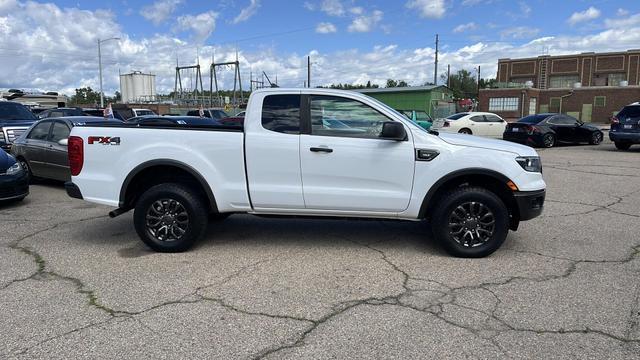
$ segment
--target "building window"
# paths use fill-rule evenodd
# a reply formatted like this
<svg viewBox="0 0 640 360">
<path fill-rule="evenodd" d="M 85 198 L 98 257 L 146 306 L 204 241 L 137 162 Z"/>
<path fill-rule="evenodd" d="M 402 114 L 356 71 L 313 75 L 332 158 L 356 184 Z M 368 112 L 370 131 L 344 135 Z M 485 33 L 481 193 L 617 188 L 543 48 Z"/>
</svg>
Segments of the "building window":
<svg viewBox="0 0 640 360">
<path fill-rule="evenodd" d="M 602 107 L 606 106 L 606 96 L 595 96 L 594 99 L 594 106 L 597 107 Z"/>
<path fill-rule="evenodd" d="M 549 101 L 549 111 L 554 112 L 559 112 L 561 99 L 560 97 L 551 97 Z"/>
<path fill-rule="evenodd" d="M 519 107 L 519 98 L 515 97 L 511 97 L 507 98 L 489 98 L 489 111 L 517 111 Z"/>
<path fill-rule="evenodd" d="M 537 98 L 530 98 L 529 101 L 529 113 L 527 114 L 531 115 L 536 114 L 537 100 Z"/>
<path fill-rule="evenodd" d="M 565 75 L 561 76 L 551 76 L 550 79 L 550 88 L 572 88 L 574 84 L 575 83 L 580 82 L 580 77 L 577 75 Z"/>
<path fill-rule="evenodd" d="M 607 85 L 610 86 L 620 86 L 620 82 L 626 80 L 626 74 L 622 73 L 618 73 L 614 74 L 608 74 L 607 81 Z"/>
</svg>

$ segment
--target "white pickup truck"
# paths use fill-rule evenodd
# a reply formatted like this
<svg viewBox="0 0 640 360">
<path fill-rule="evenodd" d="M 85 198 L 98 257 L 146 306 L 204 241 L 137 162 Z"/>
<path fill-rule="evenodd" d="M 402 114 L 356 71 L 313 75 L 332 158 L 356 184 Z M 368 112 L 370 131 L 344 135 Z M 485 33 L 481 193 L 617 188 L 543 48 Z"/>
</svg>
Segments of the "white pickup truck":
<svg viewBox="0 0 640 360">
<path fill-rule="evenodd" d="M 543 208 L 545 189 L 540 159 L 533 148 L 499 140 L 490 140 L 468 135 L 429 132 L 377 100 L 355 92 L 324 89 L 275 89 L 256 90 L 249 99 L 243 127 L 188 125 L 89 124 L 73 128 L 68 144 L 72 181 L 65 184 L 69 196 L 118 208 L 109 214 L 114 217 L 134 208 L 134 229 L 152 250 L 167 252 L 185 251 L 204 236 L 210 218 L 222 219 L 230 214 L 243 213 L 258 215 L 394 219 L 430 222 L 433 235 L 451 255 L 465 257 L 482 257 L 490 254 L 500 247 L 510 230 L 517 230 L 519 222 L 538 216 Z"/>
</svg>

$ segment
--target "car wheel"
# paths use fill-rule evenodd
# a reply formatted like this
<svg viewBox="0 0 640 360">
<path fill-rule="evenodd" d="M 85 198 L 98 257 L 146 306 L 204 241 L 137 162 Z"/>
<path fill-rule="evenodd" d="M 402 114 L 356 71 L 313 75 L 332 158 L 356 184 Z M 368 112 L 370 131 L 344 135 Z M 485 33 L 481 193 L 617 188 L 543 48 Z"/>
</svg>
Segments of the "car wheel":
<svg viewBox="0 0 640 360">
<path fill-rule="evenodd" d="M 601 132 L 597 131 L 593 133 L 589 142 L 592 145 L 598 145 L 602 142 L 603 138 L 603 134 Z"/>
<path fill-rule="evenodd" d="M 195 191 L 188 187 L 179 184 L 169 183 L 154 186 L 144 192 L 135 206 L 134 215 L 134 223 L 136 231 L 143 242 L 152 249 L 159 252 L 181 252 L 189 249 L 199 240 L 204 237 L 207 227 L 207 208 Z"/>
<path fill-rule="evenodd" d="M 472 135 L 472 131 L 470 129 L 464 128 L 460 130 L 459 129 L 458 133 L 463 134 L 465 134 Z"/>
<path fill-rule="evenodd" d="M 555 135 L 551 134 L 545 134 L 543 137 L 543 146 L 546 148 L 550 148 L 554 146 L 556 142 L 556 140 Z"/>
<path fill-rule="evenodd" d="M 500 198 L 493 193 L 485 189 L 476 187 L 465 187 L 456 189 L 443 196 L 436 206 L 432 225 L 434 237 L 444 248 L 450 254 L 457 257 L 474 258 L 488 256 L 497 250 L 505 240 L 509 230 L 509 214 L 507 208 Z"/>
<path fill-rule="evenodd" d="M 18 158 L 17 160 L 21 165 L 23 169 L 27 172 L 29 181 L 30 182 L 32 183 L 36 181 L 37 179 L 33 174 L 29 165 L 27 161 L 23 158 Z"/>
<path fill-rule="evenodd" d="M 615 147 L 620 150 L 627 150 L 631 147 L 631 143 L 621 142 L 615 142 Z"/>
</svg>

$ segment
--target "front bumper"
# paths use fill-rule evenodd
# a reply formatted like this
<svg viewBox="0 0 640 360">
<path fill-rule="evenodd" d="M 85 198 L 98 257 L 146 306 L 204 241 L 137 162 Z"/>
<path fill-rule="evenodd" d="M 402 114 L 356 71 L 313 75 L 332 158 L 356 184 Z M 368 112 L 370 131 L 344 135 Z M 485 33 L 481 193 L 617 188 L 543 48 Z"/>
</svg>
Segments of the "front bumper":
<svg viewBox="0 0 640 360">
<path fill-rule="evenodd" d="M 531 191 L 520 191 L 514 192 L 515 199 L 519 212 L 520 221 L 524 221 L 532 219 L 538 216 L 542 213 L 546 192 L 545 188 L 541 190 Z"/>
<path fill-rule="evenodd" d="M 7 174 L 0 175 L 0 201 L 18 199 L 26 197 L 29 193 L 29 178 L 27 172 L 23 171 L 18 174 L 12 175 L 5 175 Z"/>
<path fill-rule="evenodd" d="M 614 131 L 610 131 L 609 134 L 609 139 L 614 142 L 626 142 L 630 143 L 639 144 L 640 142 L 640 132 L 628 132 Z"/>
</svg>

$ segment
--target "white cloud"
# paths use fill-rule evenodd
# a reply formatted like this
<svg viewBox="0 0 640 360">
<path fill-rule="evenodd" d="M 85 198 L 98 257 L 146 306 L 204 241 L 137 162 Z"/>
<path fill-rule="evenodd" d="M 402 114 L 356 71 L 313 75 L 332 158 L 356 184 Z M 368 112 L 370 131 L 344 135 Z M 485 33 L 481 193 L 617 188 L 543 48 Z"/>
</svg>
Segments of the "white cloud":
<svg viewBox="0 0 640 360">
<path fill-rule="evenodd" d="M 348 32 L 368 32 L 372 30 L 382 20 L 383 16 L 383 12 L 379 10 L 375 10 L 370 14 L 364 14 L 356 17 L 348 27 Z"/>
<path fill-rule="evenodd" d="M 629 15 L 629 11 L 625 9 L 622 8 L 618 8 L 616 12 L 616 15 L 619 16 L 625 16 Z"/>
<path fill-rule="evenodd" d="M 452 30 L 454 34 L 455 33 L 461 33 L 470 30 L 474 30 L 478 27 L 477 26 L 474 22 L 470 22 L 468 23 L 459 25 Z"/>
<path fill-rule="evenodd" d="M 441 18 L 445 15 L 446 11 L 446 7 L 445 0 L 409 0 L 405 6 L 409 8 L 419 10 L 422 17 L 427 18 Z"/>
<path fill-rule="evenodd" d="M 345 14 L 345 11 L 344 6 L 340 0 L 323 0 L 320 6 L 320 10 L 332 16 L 341 16 Z"/>
<path fill-rule="evenodd" d="M 336 26 L 333 24 L 329 22 L 320 22 L 316 27 L 316 33 L 324 34 L 337 32 Z"/>
<path fill-rule="evenodd" d="M 581 12 L 577 12 L 573 13 L 567 21 L 572 26 L 583 22 L 593 20 L 598 18 L 601 14 L 600 10 L 592 6 L 587 9 Z"/>
<path fill-rule="evenodd" d="M 185 15 L 178 17 L 175 28 L 180 31 L 190 31 L 194 34 L 196 41 L 200 42 L 207 39 L 215 29 L 217 19 L 219 15 L 217 12 L 210 11 L 196 15 Z"/>
<path fill-rule="evenodd" d="M 359 15 L 363 13 L 364 11 L 365 10 L 361 7 L 353 7 L 349 9 L 349 12 L 355 15 Z"/>
<path fill-rule="evenodd" d="M 259 0 L 250 0 L 250 4 L 245 8 L 242 9 L 238 16 L 233 19 L 232 23 L 235 24 L 246 21 L 247 20 L 251 17 L 256 14 L 258 10 L 261 5 Z"/>
<path fill-rule="evenodd" d="M 629 28 L 636 27 L 640 26 L 640 13 L 638 13 L 625 18 L 605 19 L 604 23 L 606 28 L 619 28 L 624 29 Z"/>
<path fill-rule="evenodd" d="M 530 6 L 525 3 L 526 2 L 521 1 L 520 3 L 519 1 L 520 12 L 521 10 L 521 15 L 526 18 L 527 16 L 528 18 L 532 10 Z"/>
<path fill-rule="evenodd" d="M 503 30 L 500 34 L 502 39 L 523 39 L 535 37 L 540 31 L 540 29 L 530 27 L 526 26 L 520 26 L 518 27 L 514 27 Z"/>
<path fill-rule="evenodd" d="M 179 4 L 181 4 L 183 0 L 158 0 L 152 4 L 144 7 L 140 10 L 140 14 L 145 18 L 153 23 L 153 24 L 158 25 L 164 22 L 169 16 L 173 14 Z"/>
</svg>

